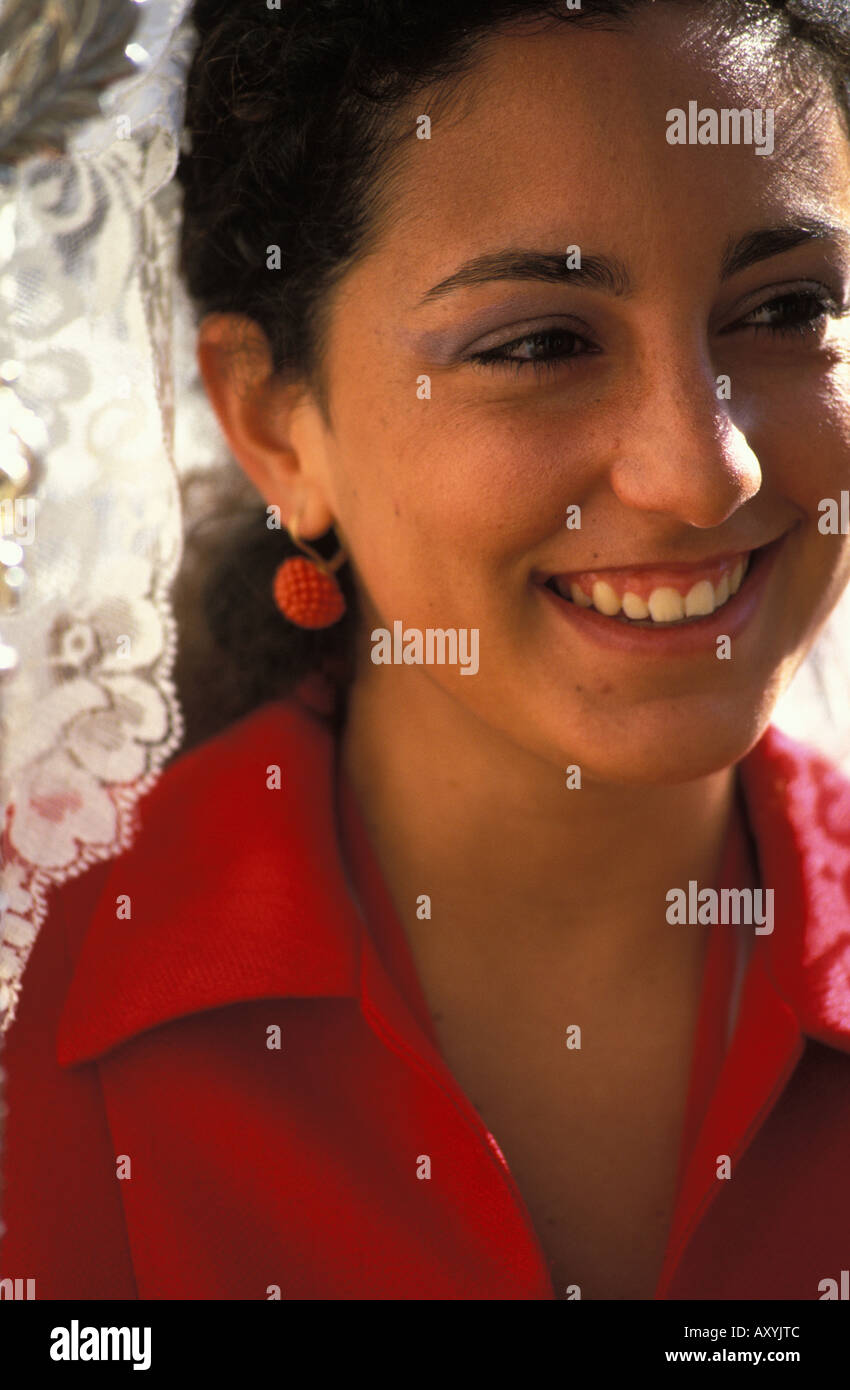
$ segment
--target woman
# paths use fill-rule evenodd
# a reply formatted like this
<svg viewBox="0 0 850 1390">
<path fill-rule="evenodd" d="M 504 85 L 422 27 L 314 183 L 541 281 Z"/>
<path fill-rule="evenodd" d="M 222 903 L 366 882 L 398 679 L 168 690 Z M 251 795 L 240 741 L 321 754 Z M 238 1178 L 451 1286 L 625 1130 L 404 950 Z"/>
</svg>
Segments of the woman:
<svg viewBox="0 0 850 1390">
<path fill-rule="evenodd" d="M 850 1149 L 850 787 L 829 765 L 769 727 L 773 709 L 848 582 L 848 538 L 825 524 L 849 484 L 850 163 L 843 91 L 850 36 L 827 4 L 465 3 L 440 16 L 424 6 L 305 1 L 275 9 L 199 3 L 200 46 L 190 76 L 182 265 L 199 312 L 198 360 L 224 436 L 264 501 L 218 596 L 215 623 L 255 663 L 271 647 L 268 701 L 176 761 L 143 807 L 143 830 L 130 854 L 62 890 L 36 951 L 6 1056 L 12 1117 L 30 1101 L 8 1136 L 5 1274 L 34 1272 L 43 1297 L 489 1299 L 805 1298 L 837 1297 L 850 1241 L 845 1175 Z M 235 577 L 254 550 L 281 611 L 260 640 Z M 280 551 L 277 518 L 295 541 Z"/>
</svg>

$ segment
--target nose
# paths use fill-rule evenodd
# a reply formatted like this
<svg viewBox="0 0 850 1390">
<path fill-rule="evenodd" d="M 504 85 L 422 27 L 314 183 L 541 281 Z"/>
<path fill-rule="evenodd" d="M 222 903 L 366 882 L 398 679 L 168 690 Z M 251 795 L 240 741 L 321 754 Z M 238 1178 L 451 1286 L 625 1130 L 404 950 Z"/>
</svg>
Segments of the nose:
<svg viewBox="0 0 850 1390">
<path fill-rule="evenodd" d="M 627 432 L 622 435 L 610 473 L 611 486 L 622 504 L 643 511 L 664 514 L 685 524 L 704 529 L 719 526 L 762 488 L 761 466 L 744 432 L 742 414 L 734 405 L 734 381 L 729 400 L 723 398 L 728 391 L 722 378 L 720 387 L 707 353 L 695 350 L 684 360 L 680 345 L 668 352 L 658 352 L 656 343 L 654 352 L 646 351 Z"/>
</svg>

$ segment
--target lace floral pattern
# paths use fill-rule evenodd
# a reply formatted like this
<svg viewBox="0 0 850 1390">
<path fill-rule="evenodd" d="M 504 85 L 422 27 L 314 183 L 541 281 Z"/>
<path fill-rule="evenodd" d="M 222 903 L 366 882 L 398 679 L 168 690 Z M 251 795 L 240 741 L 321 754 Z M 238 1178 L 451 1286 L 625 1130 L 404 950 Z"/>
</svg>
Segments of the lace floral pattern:
<svg viewBox="0 0 850 1390">
<path fill-rule="evenodd" d="M 174 262 L 180 208 L 174 172 L 179 151 L 184 76 L 195 39 L 186 0 L 147 3 L 133 39 L 141 73 L 103 96 L 101 117 L 89 123 L 62 156 L 39 155 L 5 171 L 0 192 L 0 356 L 20 405 L 39 418 L 47 434 L 26 561 L 27 590 L 18 611 L 2 616 L 2 638 L 20 654 L 17 669 L 3 677 L 0 874 L 0 1030 L 13 1020 L 26 962 L 47 909 L 49 888 L 127 847 L 133 837 L 136 806 L 182 738 L 182 718 L 171 677 L 176 641 L 169 591 L 182 554 L 181 507 L 174 447 Z"/>
</svg>

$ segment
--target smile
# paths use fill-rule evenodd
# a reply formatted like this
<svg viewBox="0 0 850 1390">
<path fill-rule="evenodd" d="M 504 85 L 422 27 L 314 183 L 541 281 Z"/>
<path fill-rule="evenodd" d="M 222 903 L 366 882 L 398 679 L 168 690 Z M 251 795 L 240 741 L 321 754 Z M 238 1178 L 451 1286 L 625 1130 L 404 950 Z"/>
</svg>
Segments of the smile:
<svg viewBox="0 0 850 1390">
<path fill-rule="evenodd" d="M 742 638 L 762 608 L 772 572 L 791 535 L 790 529 L 774 540 L 752 548 L 710 557 L 690 564 L 666 562 L 564 573 L 536 578 L 534 586 L 548 608 L 582 640 L 631 657 L 654 660 L 717 655 L 718 638 Z"/>
<path fill-rule="evenodd" d="M 545 585 L 567 602 L 629 625 L 651 627 L 684 624 L 707 617 L 726 605 L 738 592 L 748 571 L 753 551 L 749 551 L 688 566 L 658 566 L 583 572 L 554 576 Z"/>
</svg>

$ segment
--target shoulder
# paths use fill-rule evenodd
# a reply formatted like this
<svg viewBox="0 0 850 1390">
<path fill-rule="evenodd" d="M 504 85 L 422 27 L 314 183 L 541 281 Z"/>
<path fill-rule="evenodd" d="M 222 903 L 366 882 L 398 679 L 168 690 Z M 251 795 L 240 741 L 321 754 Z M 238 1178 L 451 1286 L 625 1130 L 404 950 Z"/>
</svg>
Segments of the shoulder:
<svg viewBox="0 0 850 1390">
<path fill-rule="evenodd" d="M 741 765 L 742 786 L 764 869 L 766 860 L 782 882 L 785 892 L 802 892 L 805 906 L 813 917 L 824 918 L 823 904 L 814 901 L 829 890 L 836 927 L 850 930 L 850 779 L 834 764 L 814 750 L 771 726 Z"/>
<path fill-rule="evenodd" d="M 332 747 L 332 736 L 328 722 L 296 699 L 269 702 L 223 729 L 213 737 L 173 759 L 140 807 L 140 837 L 153 836 L 162 818 L 172 815 L 191 805 L 214 818 L 226 819 L 233 808 L 233 794 L 248 795 L 251 801 L 262 796 L 277 769 L 291 779 L 306 760 L 315 774 L 318 764 L 327 763 Z M 137 838 L 130 852 L 137 851 L 143 840 Z"/>
<path fill-rule="evenodd" d="M 769 941 L 772 970 L 780 988 L 796 1012 L 804 1032 L 842 1050 L 850 1050 L 850 780 L 825 757 L 772 726 L 740 765 L 741 782 L 763 887 L 774 892 L 775 929 Z"/>
<path fill-rule="evenodd" d="M 766 800 L 784 803 L 795 821 L 804 822 L 814 816 L 815 826 L 823 833 L 850 846 L 850 779 L 836 764 L 814 749 L 771 725 L 741 764 L 742 771 L 752 787 Z"/>
<path fill-rule="evenodd" d="M 348 995 L 355 991 L 360 924 L 340 858 L 335 817 L 335 743 L 329 723 L 296 700 L 267 704 L 174 761 L 141 806 L 139 830 L 131 848 L 111 863 L 80 949 L 58 1030 L 58 1057 L 64 1065 L 92 1058 L 144 1030 L 188 1014 L 261 997 Z"/>
</svg>

